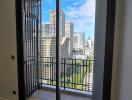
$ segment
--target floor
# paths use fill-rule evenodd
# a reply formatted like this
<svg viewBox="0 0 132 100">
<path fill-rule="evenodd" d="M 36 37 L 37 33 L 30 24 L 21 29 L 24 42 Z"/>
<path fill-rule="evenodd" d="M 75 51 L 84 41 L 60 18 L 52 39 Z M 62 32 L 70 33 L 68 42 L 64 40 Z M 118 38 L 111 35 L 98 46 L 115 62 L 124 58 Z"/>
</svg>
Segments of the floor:
<svg viewBox="0 0 132 100">
<path fill-rule="evenodd" d="M 56 98 L 55 93 L 50 91 L 39 90 L 35 93 L 28 99 L 26 100 L 56 100 Z M 61 100 L 92 100 L 90 98 L 81 96 L 74 95 L 66 94 L 62 93 L 64 94 L 61 94 Z"/>
</svg>

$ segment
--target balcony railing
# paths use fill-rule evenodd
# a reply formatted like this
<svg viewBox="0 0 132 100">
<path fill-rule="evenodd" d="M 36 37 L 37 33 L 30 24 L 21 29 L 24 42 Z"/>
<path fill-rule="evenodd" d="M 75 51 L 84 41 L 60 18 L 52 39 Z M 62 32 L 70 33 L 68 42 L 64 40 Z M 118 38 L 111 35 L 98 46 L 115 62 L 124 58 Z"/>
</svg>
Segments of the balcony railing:
<svg viewBox="0 0 132 100">
<path fill-rule="evenodd" d="M 93 82 L 93 60 L 74 59 L 62 58 L 61 58 L 60 61 L 60 71 L 61 75 L 60 77 L 61 79 L 60 84 L 63 89 L 71 89 L 83 91 L 88 92 L 92 92 Z M 43 57 L 42 57 L 40 62 L 39 60 L 39 65 L 38 69 L 36 66 L 37 66 L 36 60 L 29 60 L 25 62 L 26 71 L 25 75 L 26 79 L 25 81 L 27 88 L 27 95 L 29 95 L 33 92 L 38 88 L 40 88 L 45 85 L 48 86 L 46 85 L 52 86 L 56 86 L 56 59 L 52 57 Z M 36 72 L 38 73 L 33 73 Z M 39 71 L 36 71 L 37 70 Z"/>
<path fill-rule="evenodd" d="M 93 60 L 87 60 L 77 59 L 73 59 L 61 58 L 60 60 L 61 64 L 60 62 L 61 69 L 60 67 L 61 71 L 61 87 L 66 88 L 74 89 L 83 91 L 87 91 L 92 92 L 92 86 L 93 82 L 92 84 L 93 74 Z M 56 84 L 56 67 L 55 69 L 56 65 L 55 58 L 49 57 L 43 57 L 41 63 L 41 67 L 43 72 L 42 73 L 42 84 L 51 85 L 55 86 Z"/>
</svg>

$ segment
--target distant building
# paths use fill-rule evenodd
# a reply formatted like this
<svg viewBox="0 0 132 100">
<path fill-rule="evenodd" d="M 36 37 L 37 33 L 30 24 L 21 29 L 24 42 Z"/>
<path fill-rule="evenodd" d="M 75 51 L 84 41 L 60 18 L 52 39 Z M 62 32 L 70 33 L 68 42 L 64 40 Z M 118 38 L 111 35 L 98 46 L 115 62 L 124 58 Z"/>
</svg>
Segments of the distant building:
<svg viewBox="0 0 132 100">
<path fill-rule="evenodd" d="M 42 46 L 41 49 L 42 47 L 41 51 L 42 55 L 42 59 L 41 59 L 44 65 L 45 69 L 43 73 L 45 73 L 45 77 L 44 75 L 45 78 L 49 78 L 53 76 L 53 78 L 54 80 L 56 75 L 54 74 L 56 73 L 55 64 L 53 63 L 47 63 L 50 62 L 56 62 L 55 57 L 56 59 L 56 37 L 42 37 L 42 43 L 41 41 Z M 68 58 L 68 52 L 69 42 L 69 38 L 63 37 L 61 37 L 60 40 L 60 58 Z M 63 66 L 61 66 L 61 70 L 62 68 L 61 72 L 63 72 Z"/>
<path fill-rule="evenodd" d="M 70 21 L 65 21 L 65 37 L 66 37 L 70 39 L 68 50 L 69 57 L 73 56 L 72 55 L 73 47 L 73 39 L 74 27 L 73 23 Z"/>
<path fill-rule="evenodd" d="M 41 41 L 42 47 L 41 46 L 42 49 L 41 50 L 43 58 L 44 57 L 51 57 L 55 58 L 56 56 L 56 37 L 42 37 L 42 43 Z M 69 38 L 63 37 L 61 38 L 60 39 L 60 58 L 67 58 L 68 56 L 68 52 L 69 42 Z"/>
<path fill-rule="evenodd" d="M 60 23 L 59 21 L 60 25 L 59 23 L 60 31 L 60 35 L 61 37 L 65 37 L 65 15 L 63 11 L 61 9 L 60 14 Z M 52 26 L 53 24 L 55 28 L 53 29 L 56 29 L 56 10 L 51 10 L 50 13 L 50 23 Z"/>
<path fill-rule="evenodd" d="M 85 55 L 90 56 L 92 56 L 93 58 L 94 54 L 94 40 L 90 38 L 88 38 L 86 42 L 85 49 Z"/>
<path fill-rule="evenodd" d="M 73 53 L 76 54 L 84 54 L 85 42 L 85 33 L 78 32 L 74 32 L 73 37 Z"/>
<path fill-rule="evenodd" d="M 69 56 L 68 48 L 69 46 L 70 39 L 65 37 L 64 36 L 61 40 L 61 45 L 60 43 L 61 47 L 60 50 L 61 54 L 60 52 L 60 58 L 68 58 Z"/>
<path fill-rule="evenodd" d="M 55 36 L 56 33 L 55 26 L 54 24 L 44 24 L 43 27 L 43 32 L 42 30 L 43 38 L 45 36 L 49 36 L 50 37 Z"/>
</svg>

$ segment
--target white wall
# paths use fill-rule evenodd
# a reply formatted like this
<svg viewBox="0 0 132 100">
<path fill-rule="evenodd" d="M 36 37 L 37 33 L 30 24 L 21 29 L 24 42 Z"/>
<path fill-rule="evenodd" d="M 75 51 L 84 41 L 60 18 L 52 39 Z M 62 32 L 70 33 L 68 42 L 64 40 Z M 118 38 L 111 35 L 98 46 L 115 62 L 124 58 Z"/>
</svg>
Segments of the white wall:
<svg viewBox="0 0 132 100">
<path fill-rule="evenodd" d="M 11 55 L 15 55 L 15 58 L 16 58 L 17 54 L 16 53 L 16 30 L 15 7 L 15 0 L 0 0 L 0 96 L 0 100 L 4 100 L 2 99 L 1 98 L 7 98 L 9 100 L 18 100 L 18 91 L 17 74 L 17 63 L 16 59 L 15 60 L 11 60 Z M 17 94 L 15 95 L 12 94 L 12 91 L 15 90 Z"/>
<path fill-rule="evenodd" d="M 116 19 L 115 42 L 114 56 L 113 69 L 113 75 L 112 92 L 112 99 L 110 100 L 132 100 L 132 0 L 117 0 L 117 8 Z"/>
</svg>

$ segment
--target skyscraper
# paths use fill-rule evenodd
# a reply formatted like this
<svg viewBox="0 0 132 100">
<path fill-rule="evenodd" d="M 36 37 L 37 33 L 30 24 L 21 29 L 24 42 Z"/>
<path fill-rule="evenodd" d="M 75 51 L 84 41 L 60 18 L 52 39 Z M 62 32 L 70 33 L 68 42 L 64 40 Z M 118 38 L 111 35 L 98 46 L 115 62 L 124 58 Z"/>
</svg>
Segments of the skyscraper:
<svg viewBox="0 0 132 100">
<path fill-rule="evenodd" d="M 72 56 L 73 46 L 73 38 L 74 26 L 72 22 L 68 20 L 66 21 L 65 22 L 65 37 L 66 37 L 70 39 L 68 50 L 69 56 Z"/>
<path fill-rule="evenodd" d="M 59 26 L 60 30 L 60 35 L 61 37 L 65 37 L 65 15 L 63 11 L 61 9 L 60 14 L 60 19 L 59 24 L 60 22 Z M 50 24 L 54 26 L 55 27 L 56 27 L 56 10 L 51 10 L 50 13 Z M 57 28 L 53 28 L 55 29 Z"/>
<path fill-rule="evenodd" d="M 56 34 L 55 29 L 55 25 L 51 24 L 44 24 L 43 29 L 44 29 L 43 32 L 43 36 L 51 37 L 55 36 L 55 32 Z"/>
<path fill-rule="evenodd" d="M 85 42 L 85 33 L 79 32 L 74 32 L 73 37 L 73 47 L 74 51 L 78 52 L 80 54 L 84 54 Z"/>
</svg>

